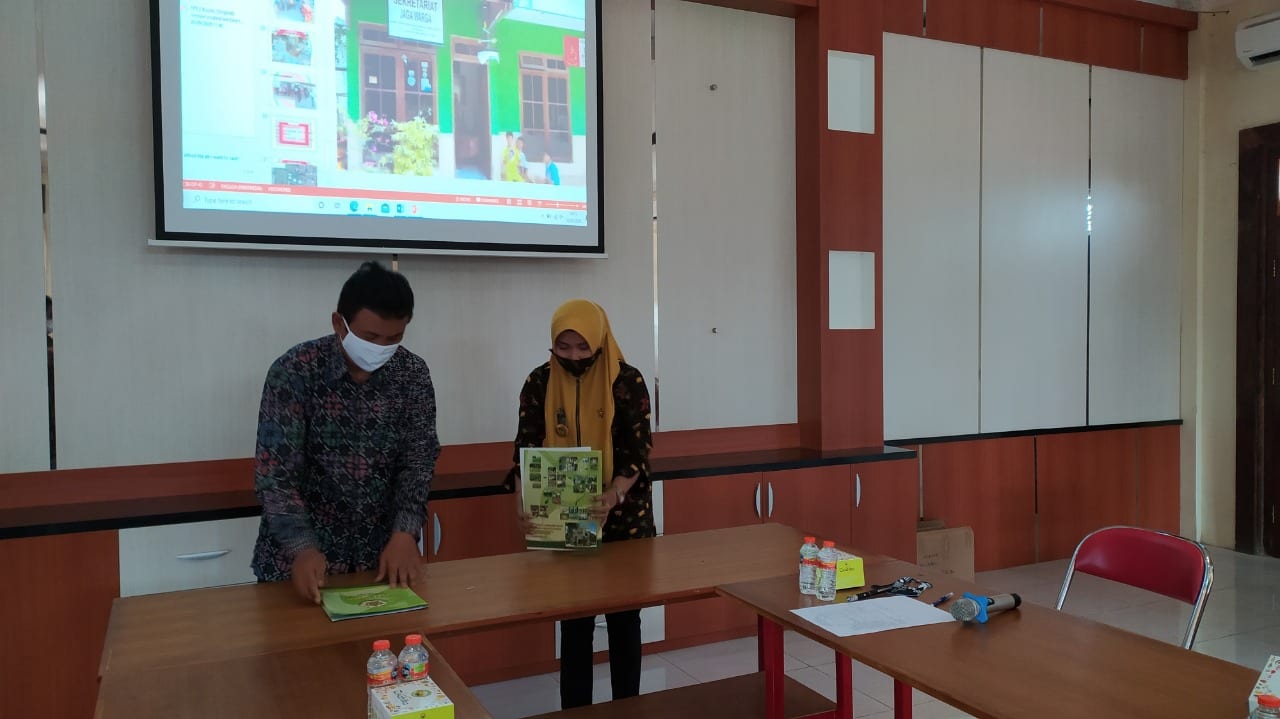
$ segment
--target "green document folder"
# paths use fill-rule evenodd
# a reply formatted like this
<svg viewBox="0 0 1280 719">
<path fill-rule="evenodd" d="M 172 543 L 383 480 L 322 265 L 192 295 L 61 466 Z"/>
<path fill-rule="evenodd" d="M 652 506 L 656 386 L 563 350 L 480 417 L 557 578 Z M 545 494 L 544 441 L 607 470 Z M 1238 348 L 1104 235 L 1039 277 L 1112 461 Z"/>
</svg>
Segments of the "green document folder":
<svg viewBox="0 0 1280 719">
<path fill-rule="evenodd" d="M 408 588 L 392 588 L 387 585 L 373 585 L 369 586 L 321 589 L 323 609 L 332 622 L 355 618 L 411 611 L 426 608 L 429 604 Z"/>
</svg>

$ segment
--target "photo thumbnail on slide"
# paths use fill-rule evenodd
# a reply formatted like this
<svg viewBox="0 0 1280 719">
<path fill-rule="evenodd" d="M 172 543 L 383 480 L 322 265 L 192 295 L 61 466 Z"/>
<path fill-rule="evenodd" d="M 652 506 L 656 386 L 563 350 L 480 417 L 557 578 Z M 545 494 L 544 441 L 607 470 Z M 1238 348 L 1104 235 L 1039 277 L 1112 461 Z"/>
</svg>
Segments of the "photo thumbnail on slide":
<svg viewBox="0 0 1280 719">
<path fill-rule="evenodd" d="M 461 180 L 584 186 L 586 182 L 585 0 L 352 0 L 335 26 L 335 53 L 339 67 L 348 69 L 345 86 L 339 86 L 338 160 L 348 169 L 375 173 L 445 175 Z"/>
</svg>

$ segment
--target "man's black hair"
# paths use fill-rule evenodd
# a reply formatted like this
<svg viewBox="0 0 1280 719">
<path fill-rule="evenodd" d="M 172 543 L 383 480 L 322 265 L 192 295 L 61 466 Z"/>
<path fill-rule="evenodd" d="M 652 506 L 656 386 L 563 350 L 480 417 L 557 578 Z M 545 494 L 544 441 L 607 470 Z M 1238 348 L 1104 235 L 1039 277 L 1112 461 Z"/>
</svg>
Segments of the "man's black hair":
<svg viewBox="0 0 1280 719">
<path fill-rule="evenodd" d="M 367 309 L 384 318 L 391 319 L 413 318 L 414 296 L 407 280 L 402 274 L 389 270 L 375 260 L 364 263 L 343 285 L 338 302 L 337 310 L 349 323 L 361 309 Z"/>
</svg>

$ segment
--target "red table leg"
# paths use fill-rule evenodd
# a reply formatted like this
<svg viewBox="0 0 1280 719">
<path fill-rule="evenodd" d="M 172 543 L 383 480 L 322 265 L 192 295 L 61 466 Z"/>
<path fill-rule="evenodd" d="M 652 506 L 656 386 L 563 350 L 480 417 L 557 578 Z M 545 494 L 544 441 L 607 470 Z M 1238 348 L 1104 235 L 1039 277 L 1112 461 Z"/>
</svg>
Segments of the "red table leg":
<svg viewBox="0 0 1280 719">
<path fill-rule="evenodd" d="M 836 702 L 835 719 L 854 719 L 852 675 L 852 660 L 848 657 L 836 652 Z"/>
<path fill-rule="evenodd" d="M 912 713 L 912 686 L 902 683 L 900 680 L 894 679 L 894 715 L 895 719 L 911 719 Z"/>
<path fill-rule="evenodd" d="M 784 707 L 783 698 L 784 676 L 785 678 L 783 631 L 782 626 L 772 621 L 762 618 L 759 631 L 765 676 L 766 719 L 783 719 Z"/>
</svg>

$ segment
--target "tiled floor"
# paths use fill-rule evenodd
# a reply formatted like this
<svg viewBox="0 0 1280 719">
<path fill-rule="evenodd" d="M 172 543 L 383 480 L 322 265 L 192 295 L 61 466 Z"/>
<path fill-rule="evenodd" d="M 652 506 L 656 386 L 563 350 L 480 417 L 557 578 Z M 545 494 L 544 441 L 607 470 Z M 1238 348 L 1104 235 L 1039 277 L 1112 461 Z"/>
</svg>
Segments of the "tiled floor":
<svg viewBox="0 0 1280 719">
<path fill-rule="evenodd" d="M 1280 559 L 1243 555 L 1224 549 L 1210 548 L 1215 570 L 1213 589 L 1195 643 L 1194 650 L 1258 669 L 1272 653 L 1280 653 Z M 1064 610 L 1169 642 L 1178 642 L 1191 610 L 1186 605 L 1104 580 L 1078 574 Z M 756 671 L 756 639 L 750 638 L 644 656 L 641 684 L 643 694 Z M 558 675 L 549 674 L 475 687 L 474 692 L 496 719 L 512 719 L 559 710 Z M 1018 592 L 1025 600 L 1053 606 L 1067 561 L 1063 560 L 978 574 L 978 583 L 994 591 Z M 798 635 L 787 633 L 785 646 L 787 675 L 834 700 L 834 659 L 831 651 Z M 892 682 L 889 677 L 855 662 L 854 666 L 855 716 L 882 719 L 892 718 Z M 916 719 L 956 719 L 970 716 L 917 691 L 913 693 Z M 595 701 L 607 701 L 610 691 L 607 663 L 595 666 Z"/>
</svg>

